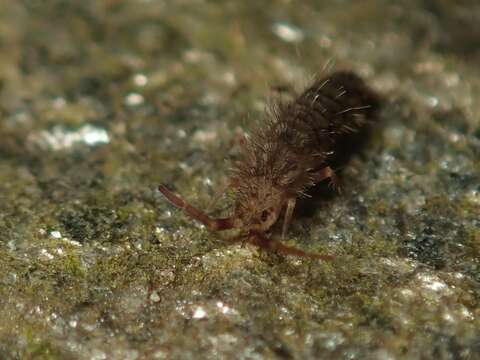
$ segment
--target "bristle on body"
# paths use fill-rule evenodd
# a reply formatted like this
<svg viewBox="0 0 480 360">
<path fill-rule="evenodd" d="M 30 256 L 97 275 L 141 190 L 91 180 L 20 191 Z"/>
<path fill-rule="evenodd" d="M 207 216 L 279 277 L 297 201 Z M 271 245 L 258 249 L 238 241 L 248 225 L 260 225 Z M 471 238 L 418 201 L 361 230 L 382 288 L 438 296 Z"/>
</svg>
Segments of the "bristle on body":
<svg viewBox="0 0 480 360">
<path fill-rule="evenodd" d="M 285 189 L 299 196 L 309 187 L 316 183 L 315 173 L 322 168 L 328 167 L 336 152 L 337 140 L 345 134 L 357 132 L 374 120 L 380 105 L 380 98 L 376 93 L 365 85 L 364 81 L 352 72 L 335 72 L 329 76 L 315 81 L 293 101 L 285 102 L 279 101 L 272 104 L 267 111 L 264 126 L 259 127 L 252 135 L 246 151 L 247 155 L 234 169 L 234 175 L 237 180 L 254 177 L 267 177 L 270 184 Z M 248 197 L 250 192 L 245 188 Z"/>
<path fill-rule="evenodd" d="M 240 229 L 241 233 L 237 238 L 249 242 L 267 250 L 275 251 L 288 255 L 293 255 L 322 260 L 333 260 L 332 256 L 307 252 L 278 243 L 270 235 L 274 226 L 283 215 L 282 238 L 285 236 L 295 208 L 297 198 L 306 195 L 309 188 L 326 179 L 338 190 L 337 178 L 333 169 L 336 156 L 340 148 L 341 139 L 347 135 L 358 132 L 368 124 L 373 122 L 380 103 L 380 98 L 356 75 L 350 72 L 337 72 L 316 81 L 292 101 L 278 101 L 269 107 L 265 115 L 265 119 L 246 141 L 242 142 L 242 158 L 233 165 L 229 183 L 235 199 L 235 210 L 229 218 L 213 219 L 195 207 L 189 204 L 162 185 L 159 190 L 173 205 L 183 210 L 185 214 L 200 222 L 213 231 L 225 230 L 233 228 Z"/>
</svg>

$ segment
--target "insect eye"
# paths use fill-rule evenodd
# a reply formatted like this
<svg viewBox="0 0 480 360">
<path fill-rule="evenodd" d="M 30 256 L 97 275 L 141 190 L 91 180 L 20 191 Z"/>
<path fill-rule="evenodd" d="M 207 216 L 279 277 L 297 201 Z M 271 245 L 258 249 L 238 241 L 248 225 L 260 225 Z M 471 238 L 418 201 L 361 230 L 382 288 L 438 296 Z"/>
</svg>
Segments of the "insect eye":
<svg viewBox="0 0 480 360">
<path fill-rule="evenodd" d="M 261 221 L 264 222 L 268 219 L 269 211 L 267 210 L 263 210 L 261 214 Z"/>
</svg>

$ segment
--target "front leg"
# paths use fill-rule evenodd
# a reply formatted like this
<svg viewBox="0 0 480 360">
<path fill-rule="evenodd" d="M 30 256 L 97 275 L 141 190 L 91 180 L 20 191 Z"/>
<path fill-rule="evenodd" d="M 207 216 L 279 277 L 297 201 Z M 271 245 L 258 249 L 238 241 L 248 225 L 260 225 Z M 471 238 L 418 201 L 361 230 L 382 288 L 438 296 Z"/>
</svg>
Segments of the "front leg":
<svg viewBox="0 0 480 360">
<path fill-rule="evenodd" d="M 296 198 L 289 198 L 287 202 L 287 205 L 285 213 L 284 220 L 282 228 L 282 234 L 281 236 L 282 240 L 285 239 L 286 233 L 290 224 L 293 213 L 296 203 Z"/>
<path fill-rule="evenodd" d="M 299 257 L 303 257 L 313 259 L 324 261 L 332 261 L 336 258 L 331 255 L 327 255 L 316 253 L 307 252 L 295 247 L 291 246 L 285 245 L 271 238 L 268 238 L 265 234 L 256 232 L 252 232 L 250 235 L 250 242 L 255 245 L 262 249 L 269 251 L 276 252 L 285 255 L 290 255 Z"/>
</svg>

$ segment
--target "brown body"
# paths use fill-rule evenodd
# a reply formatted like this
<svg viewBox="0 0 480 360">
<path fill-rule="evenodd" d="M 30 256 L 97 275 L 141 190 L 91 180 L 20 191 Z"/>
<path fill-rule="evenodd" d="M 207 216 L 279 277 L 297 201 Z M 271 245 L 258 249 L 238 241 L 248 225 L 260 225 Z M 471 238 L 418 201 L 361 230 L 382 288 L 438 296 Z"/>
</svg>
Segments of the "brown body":
<svg viewBox="0 0 480 360">
<path fill-rule="evenodd" d="M 270 230 L 283 213 L 282 237 L 284 237 L 291 219 L 297 198 L 305 195 L 308 188 L 327 178 L 336 186 L 336 177 L 330 165 L 336 154 L 338 141 L 343 135 L 358 131 L 372 119 L 379 105 L 379 99 L 375 93 L 367 87 L 361 79 L 351 72 L 337 72 L 316 81 L 294 100 L 289 102 L 277 102 L 267 110 L 265 123 L 253 132 L 251 138 L 242 144 L 242 158 L 234 164 L 229 184 L 235 195 L 235 208 L 232 217 L 221 219 L 211 219 L 201 211 L 188 204 L 172 193 L 163 184 L 158 188 L 172 204 L 184 210 L 186 214 L 201 222 L 212 230 L 221 230 L 235 228 L 241 229 L 240 239 L 249 241 L 263 248 L 276 250 L 283 253 L 329 260 L 331 256 L 308 253 L 283 245 L 269 236 Z"/>
</svg>

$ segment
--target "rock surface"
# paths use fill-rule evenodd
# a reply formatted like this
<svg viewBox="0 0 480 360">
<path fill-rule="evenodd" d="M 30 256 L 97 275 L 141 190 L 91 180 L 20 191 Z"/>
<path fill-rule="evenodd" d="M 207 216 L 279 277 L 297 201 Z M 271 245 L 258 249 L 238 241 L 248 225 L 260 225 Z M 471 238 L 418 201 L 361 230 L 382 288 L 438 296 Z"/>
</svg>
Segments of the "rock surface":
<svg viewBox="0 0 480 360">
<path fill-rule="evenodd" d="M 476 0 L 449 1 L 413 0 L 396 6 L 390 1 L 240 1 L 219 3 L 202 1 L 95 1 L 4 1 L 0 7 L 0 359 L 196 359 L 200 358 L 357 359 L 472 359 L 480 353 L 480 65 L 480 3 Z M 155 189 L 160 182 L 167 182 L 190 201 L 203 209 L 228 176 L 224 159 L 236 155 L 232 147 L 238 134 L 249 129 L 262 119 L 264 107 L 276 87 L 303 87 L 314 74 L 333 69 L 350 69 L 362 75 L 387 101 L 368 145 L 351 159 L 340 174 L 344 193 L 327 195 L 304 213 L 295 215 L 287 243 L 306 249 L 336 255 L 331 264 L 261 252 L 251 246 L 227 245 L 170 206 Z M 215 214 L 228 214 L 232 200 L 223 198 Z"/>
</svg>

